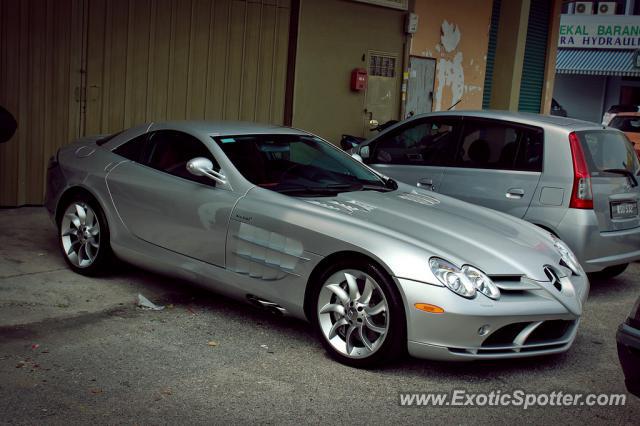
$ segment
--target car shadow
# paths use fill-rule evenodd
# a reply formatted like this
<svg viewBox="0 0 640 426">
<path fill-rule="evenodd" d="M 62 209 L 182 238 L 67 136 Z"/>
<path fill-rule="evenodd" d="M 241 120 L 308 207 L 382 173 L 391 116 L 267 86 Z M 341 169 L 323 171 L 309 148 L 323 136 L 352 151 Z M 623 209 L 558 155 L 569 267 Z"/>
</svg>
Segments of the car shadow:
<svg viewBox="0 0 640 426">
<path fill-rule="evenodd" d="M 312 329 L 311 325 L 305 321 L 289 317 L 278 316 L 249 304 L 225 297 L 188 281 L 168 280 L 166 276 L 151 273 L 123 263 L 113 277 L 132 279 L 143 283 L 150 293 L 162 293 L 155 303 L 196 312 L 206 312 L 216 315 L 224 315 L 225 319 L 240 322 L 248 327 L 263 326 L 266 333 L 285 338 L 293 344 L 313 346 L 328 362 L 336 362 L 325 352 Z M 524 371 L 539 370 L 559 370 L 569 361 L 566 354 L 536 357 L 533 366 L 530 358 L 502 360 L 485 360 L 466 362 L 447 362 L 416 359 L 407 355 L 373 370 L 377 374 L 396 376 L 400 374 L 434 378 L 481 381 L 495 380 L 498 376 L 502 377 L 520 374 Z"/>
<path fill-rule="evenodd" d="M 616 277 L 607 279 L 603 278 L 590 277 L 590 286 L 589 299 L 601 297 L 622 292 L 628 292 L 630 295 L 638 292 L 637 287 L 632 278 L 632 276 L 628 271 Z"/>
</svg>

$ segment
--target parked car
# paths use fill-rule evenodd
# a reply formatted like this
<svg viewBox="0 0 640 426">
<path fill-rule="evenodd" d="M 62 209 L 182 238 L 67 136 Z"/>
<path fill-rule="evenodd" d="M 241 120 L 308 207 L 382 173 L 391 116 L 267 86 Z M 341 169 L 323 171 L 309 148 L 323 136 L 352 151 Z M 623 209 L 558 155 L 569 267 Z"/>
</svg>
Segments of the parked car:
<svg viewBox="0 0 640 426">
<path fill-rule="evenodd" d="M 553 98 L 552 100 L 550 114 L 553 115 L 563 117 L 567 117 L 567 111 Z"/>
<path fill-rule="evenodd" d="M 640 258 L 640 218 L 638 214 L 640 161 L 622 132 L 592 123 L 559 117 L 492 111 L 454 111 L 421 115 L 398 124 L 360 145 L 355 151 L 365 163 L 384 174 L 404 182 L 490 208 L 527 220 L 555 234 L 573 249 L 586 271 L 605 277 L 611 277 L 623 272 L 629 263 Z"/>
<path fill-rule="evenodd" d="M 381 176 L 331 144 L 305 132 L 289 128 L 232 123 L 179 122 L 139 126 L 105 139 L 90 138 L 59 150 L 49 165 L 46 205 L 56 223 L 61 254 L 71 269 L 86 275 L 107 271 L 111 254 L 133 264 L 195 282 L 274 312 L 310 320 L 331 357 L 350 365 L 367 366 L 408 353 L 418 357 L 454 360 L 511 358 L 564 352 L 573 344 L 590 281 L 569 248 L 551 234 L 522 220 L 417 188 Z"/>
<path fill-rule="evenodd" d="M 621 113 L 616 115 L 609 124 L 609 126 L 617 129 L 623 131 L 628 138 L 634 145 L 635 150 L 640 155 L 640 112 L 631 113 Z"/>
<path fill-rule="evenodd" d="M 640 112 L 640 105 L 624 104 L 618 105 L 613 105 L 604 113 L 602 123 L 604 125 L 608 125 L 615 116 L 620 113 Z"/>
<path fill-rule="evenodd" d="M 619 326 L 617 334 L 617 346 L 619 359 L 625 376 L 625 380 L 628 391 L 640 398 L 640 299 L 639 297 L 629 316 L 625 322 Z"/>
</svg>

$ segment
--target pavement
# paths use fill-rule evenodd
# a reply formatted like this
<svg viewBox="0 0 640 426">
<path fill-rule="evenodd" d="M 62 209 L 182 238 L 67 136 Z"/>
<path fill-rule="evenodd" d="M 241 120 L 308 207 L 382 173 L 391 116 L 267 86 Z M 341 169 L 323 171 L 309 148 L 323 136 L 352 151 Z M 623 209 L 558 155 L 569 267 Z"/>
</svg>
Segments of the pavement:
<svg viewBox="0 0 640 426">
<path fill-rule="evenodd" d="M 576 341 L 567 353 L 557 356 L 496 362 L 446 363 L 404 358 L 382 369 L 364 371 L 341 365 L 329 359 L 306 322 L 276 317 L 245 304 L 233 301 L 186 283 L 121 264 L 106 277 L 86 278 L 68 270 L 57 248 L 55 230 L 43 208 L 0 209 L 0 423 L 17 424 L 49 423 L 54 424 L 101 423 L 155 424 L 176 423 L 375 423 L 516 423 L 546 424 L 559 421 L 568 424 L 636 424 L 640 415 L 640 400 L 627 393 L 625 406 L 532 407 L 400 407 L 399 392 L 450 392 L 457 389 L 480 393 L 503 392 L 626 393 L 616 351 L 615 333 L 640 293 L 640 264 L 633 264 L 621 277 L 605 282 L 594 282 Z M 142 310 L 134 303 L 139 293 L 166 308 L 161 311 Z"/>
</svg>

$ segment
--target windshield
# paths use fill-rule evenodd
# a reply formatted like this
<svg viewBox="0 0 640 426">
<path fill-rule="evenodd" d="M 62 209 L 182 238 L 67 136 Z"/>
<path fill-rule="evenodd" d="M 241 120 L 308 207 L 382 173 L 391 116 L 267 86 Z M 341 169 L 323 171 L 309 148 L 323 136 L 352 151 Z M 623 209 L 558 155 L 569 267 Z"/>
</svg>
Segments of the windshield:
<svg viewBox="0 0 640 426">
<path fill-rule="evenodd" d="M 634 117 L 618 116 L 613 118 L 609 125 L 609 126 L 620 130 L 624 132 L 636 133 L 640 133 L 640 116 Z"/>
<path fill-rule="evenodd" d="M 278 135 L 250 135 L 217 137 L 213 138 L 243 176 L 252 183 L 264 188 L 293 195 L 331 195 L 341 192 L 361 190 L 390 190 L 388 183 L 349 155 L 316 137 L 303 135 Z"/>
<path fill-rule="evenodd" d="M 635 175 L 640 174 L 640 162 L 631 143 L 624 134 L 616 131 L 586 131 L 577 133 L 581 142 L 590 171 L 594 174 L 602 173 L 607 174 L 607 170 L 626 170 Z"/>
</svg>

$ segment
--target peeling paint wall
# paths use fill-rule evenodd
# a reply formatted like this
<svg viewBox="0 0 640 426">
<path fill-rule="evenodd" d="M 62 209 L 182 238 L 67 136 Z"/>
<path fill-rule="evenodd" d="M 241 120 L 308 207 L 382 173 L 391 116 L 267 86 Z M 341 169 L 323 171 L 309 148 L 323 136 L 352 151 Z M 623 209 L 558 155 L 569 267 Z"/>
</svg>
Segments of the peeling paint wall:
<svg viewBox="0 0 640 426">
<path fill-rule="evenodd" d="M 433 111 L 446 110 L 461 99 L 459 104 L 453 109 L 481 109 L 486 65 L 488 39 L 492 5 L 492 0 L 416 0 L 415 11 L 419 17 L 419 31 L 412 37 L 411 50 L 412 55 L 431 57 L 437 59 L 433 104 Z"/>
</svg>

